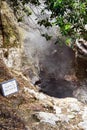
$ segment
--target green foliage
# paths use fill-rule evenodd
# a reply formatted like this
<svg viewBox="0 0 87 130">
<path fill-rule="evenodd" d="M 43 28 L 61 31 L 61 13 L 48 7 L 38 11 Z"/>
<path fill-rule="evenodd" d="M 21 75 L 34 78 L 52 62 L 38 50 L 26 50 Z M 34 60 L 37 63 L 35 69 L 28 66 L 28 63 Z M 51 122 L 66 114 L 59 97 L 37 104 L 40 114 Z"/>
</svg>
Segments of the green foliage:
<svg viewBox="0 0 87 130">
<path fill-rule="evenodd" d="M 23 10 L 26 14 L 28 16 L 32 14 L 32 13 L 29 7 L 25 6 L 24 5 Z"/>
<path fill-rule="evenodd" d="M 45 3 L 47 5 L 46 9 L 53 11 L 52 12 L 51 18 L 55 18 L 55 20 L 54 24 L 59 25 L 61 32 L 63 35 L 70 36 L 72 38 L 82 37 L 87 40 L 87 32 L 84 27 L 85 27 L 85 26 L 87 23 L 87 0 L 46 0 Z"/>
<path fill-rule="evenodd" d="M 54 19 L 56 21 L 53 23 L 51 23 L 47 17 L 47 19 L 43 19 L 40 21 L 37 22 L 41 25 L 40 26 L 44 25 L 46 27 L 52 26 L 52 24 L 58 25 L 60 28 L 60 30 L 62 34 L 63 35 L 67 36 L 75 40 L 77 38 L 83 37 L 86 41 L 87 39 L 87 30 L 84 28 L 87 23 L 87 0 L 44 0 L 44 4 L 46 5 L 44 9 L 43 8 L 41 13 L 43 13 L 45 9 L 50 10 L 51 10 L 52 14 L 51 13 L 50 19 Z M 17 13 L 18 15 L 18 10 L 21 10 L 25 12 L 28 16 L 31 15 L 31 11 L 28 9 L 24 7 L 26 7 L 25 5 L 29 3 L 31 3 L 35 5 L 36 6 L 40 5 L 40 1 L 38 0 L 9 0 L 12 7 L 13 7 L 14 11 L 14 12 L 18 17 Z M 22 19 L 22 16 L 20 16 L 19 21 L 23 20 Z"/>
</svg>

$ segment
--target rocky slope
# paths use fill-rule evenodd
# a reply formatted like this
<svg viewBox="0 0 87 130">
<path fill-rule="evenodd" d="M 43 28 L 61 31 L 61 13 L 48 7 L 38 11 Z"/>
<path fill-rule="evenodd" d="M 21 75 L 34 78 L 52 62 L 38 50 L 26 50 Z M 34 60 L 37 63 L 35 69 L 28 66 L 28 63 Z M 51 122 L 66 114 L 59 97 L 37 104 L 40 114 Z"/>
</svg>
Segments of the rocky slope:
<svg viewBox="0 0 87 130">
<path fill-rule="evenodd" d="M 2 58 L 7 66 L 10 68 L 13 68 L 17 70 L 20 70 L 21 64 L 21 59 L 22 49 L 23 51 L 22 46 L 22 39 L 23 35 L 22 34 L 22 30 L 18 25 L 17 20 L 14 15 L 13 12 L 13 11 L 9 6 L 6 1 L 2 1 L 1 6 L 0 13 L 1 11 L 0 29 L 0 58 Z"/>
<path fill-rule="evenodd" d="M 37 86 L 33 86 L 22 74 L 15 71 L 11 71 L 7 69 L 2 60 L 0 63 L 0 68 L 2 68 L 2 70 L 0 73 L 0 80 L 3 81 L 10 79 L 15 77 L 18 83 L 19 91 L 20 92 L 7 96 L 9 97 L 3 97 L 0 92 L 0 129 L 3 130 L 27 130 L 61 130 L 59 129 L 64 130 L 87 130 L 87 105 L 80 102 L 77 99 L 73 98 L 63 98 L 59 99 L 57 98 L 51 97 L 40 92 Z"/>
</svg>

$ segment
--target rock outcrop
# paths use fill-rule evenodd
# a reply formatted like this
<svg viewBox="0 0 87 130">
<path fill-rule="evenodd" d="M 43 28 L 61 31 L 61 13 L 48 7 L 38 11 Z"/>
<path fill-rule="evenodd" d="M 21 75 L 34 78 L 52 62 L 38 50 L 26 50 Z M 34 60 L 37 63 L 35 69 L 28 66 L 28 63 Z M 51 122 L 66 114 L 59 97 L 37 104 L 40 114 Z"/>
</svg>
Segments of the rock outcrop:
<svg viewBox="0 0 87 130">
<path fill-rule="evenodd" d="M 17 20 L 14 15 L 12 10 L 7 3 L 8 2 L 2 1 L 1 6 L 0 13 L 1 11 L 1 21 L 3 22 L 0 22 L 1 23 L 0 26 L 0 35 L 1 33 L 0 38 L 0 58 L 2 58 L 7 66 L 10 68 L 18 70 L 20 70 L 21 65 L 21 61 L 22 47 L 22 30 L 23 29 L 19 28 L 17 21 Z"/>
<path fill-rule="evenodd" d="M 52 97 L 50 97 L 38 91 L 34 86 L 30 85 L 30 83 L 25 81 L 20 75 L 15 75 L 17 80 L 20 81 L 21 85 L 19 85 L 20 91 L 16 94 L 11 95 L 6 98 L 5 98 L 0 95 L 0 101 L 1 99 L 0 108 L 1 112 L 0 117 L 1 115 L 0 122 L 1 122 L 0 129 L 6 130 L 4 129 L 8 128 L 9 130 L 13 130 L 15 129 L 20 130 L 24 129 L 23 130 L 45 130 L 43 129 L 52 130 L 61 130 L 59 129 L 66 130 L 87 130 L 87 105 L 80 102 L 77 99 L 73 98 L 68 98 L 60 99 Z M 26 82 L 25 84 L 23 83 Z M 26 86 L 28 87 L 23 87 Z"/>
</svg>

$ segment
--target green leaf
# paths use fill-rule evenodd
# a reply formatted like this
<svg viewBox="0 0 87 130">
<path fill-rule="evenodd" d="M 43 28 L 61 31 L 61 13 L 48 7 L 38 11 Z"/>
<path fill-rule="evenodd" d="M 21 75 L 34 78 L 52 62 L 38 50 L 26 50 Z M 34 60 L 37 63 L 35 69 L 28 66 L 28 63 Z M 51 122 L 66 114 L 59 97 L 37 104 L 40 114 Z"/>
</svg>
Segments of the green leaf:
<svg viewBox="0 0 87 130">
<path fill-rule="evenodd" d="M 67 38 L 66 41 L 66 43 L 69 47 L 71 44 L 71 38 Z"/>
<path fill-rule="evenodd" d="M 68 31 L 71 29 L 71 25 L 70 24 L 66 24 L 65 26 L 65 30 Z"/>
</svg>

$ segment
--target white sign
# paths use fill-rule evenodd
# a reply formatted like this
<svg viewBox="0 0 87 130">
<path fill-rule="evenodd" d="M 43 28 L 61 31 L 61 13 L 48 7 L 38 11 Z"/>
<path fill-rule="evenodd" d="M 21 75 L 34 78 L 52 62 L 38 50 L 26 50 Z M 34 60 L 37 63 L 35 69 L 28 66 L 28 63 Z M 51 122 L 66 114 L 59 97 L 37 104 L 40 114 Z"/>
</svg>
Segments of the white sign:
<svg viewBox="0 0 87 130">
<path fill-rule="evenodd" d="M 16 92 L 18 92 L 18 88 L 17 83 L 15 79 L 11 79 L 13 80 L 10 80 L 6 82 L 1 83 L 2 91 L 3 95 L 6 96 L 7 96 Z"/>
</svg>

